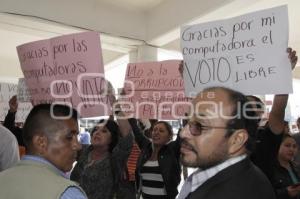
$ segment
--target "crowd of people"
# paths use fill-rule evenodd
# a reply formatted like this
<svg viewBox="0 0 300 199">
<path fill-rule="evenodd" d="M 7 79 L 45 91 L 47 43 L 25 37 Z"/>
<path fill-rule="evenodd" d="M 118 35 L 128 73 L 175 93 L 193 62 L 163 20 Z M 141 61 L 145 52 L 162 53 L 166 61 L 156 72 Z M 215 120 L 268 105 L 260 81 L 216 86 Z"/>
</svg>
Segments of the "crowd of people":
<svg viewBox="0 0 300 199">
<path fill-rule="evenodd" d="M 113 115 L 107 119 L 99 121 L 90 132 L 90 140 L 85 143 L 80 143 L 78 138 L 79 130 L 78 122 L 79 116 L 76 110 L 65 105 L 58 105 L 42 104 L 34 106 L 30 112 L 22 128 L 15 127 L 14 120 L 19 105 L 15 96 L 9 101 L 9 110 L 4 122 L 0 127 L 0 198 L 7 199 L 59 198 L 64 199 L 132 199 L 136 198 L 151 199 L 219 199 L 223 198 L 238 199 L 295 199 L 300 197 L 300 166 L 299 162 L 300 156 L 297 151 L 299 147 L 299 134 L 291 135 L 284 119 L 288 98 L 287 94 L 274 96 L 273 105 L 267 121 L 262 122 L 262 116 L 264 112 L 264 104 L 257 96 L 247 96 L 237 91 L 223 87 L 212 87 L 202 90 L 193 100 L 193 109 L 174 140 L 174 133 L 171 125 L 165 121 L 157 121 L 147 124 L 138 118 L 127 118 L 115 98 L 112 104 L 114 108 Z M 180 190 L 177 189 L 181 181 L 183 166 L 195 168 L 194 172 L 188 176 Z M 296 52 L 289 48 L 287 52 L 293 70 L 297 62 Z M 60 117 L 54 119 L 53 114 Z M 300 118 L 297 123 L 300 128 Z M 208 93 L 215 93 L 213 97 Z M 183 68 L 178 69 L 182 72 Z"/>
</svg>

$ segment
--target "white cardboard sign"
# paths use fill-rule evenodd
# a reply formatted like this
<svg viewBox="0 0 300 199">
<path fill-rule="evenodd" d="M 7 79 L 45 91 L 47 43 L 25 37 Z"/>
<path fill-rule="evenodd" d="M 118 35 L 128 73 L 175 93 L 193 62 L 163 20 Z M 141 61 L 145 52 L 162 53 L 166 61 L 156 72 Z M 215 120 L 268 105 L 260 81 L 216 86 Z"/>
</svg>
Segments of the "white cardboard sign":
<svg viewBox="0 0 300 199">
<path fill-rule="evenodd" d="M 31 102 L 31 98 L 30 91 L 27 86 L 25 80 L 25 78 L 19 78 L 17 92 L 17 98 L 19 102 Z"/>
<path fill-rule="evenodd" d="M 17 94 L 18 85 L 17 84 L 5 83 L 0 82 L 0 121 L 4 121 L 9 109 L 9 102 L 10 98 Z M 25 102 L 27 103 L 19 102 L 18 107 L 18 109 L 16 115 L 15 122 L 24 122 L 32 107 L 31 103 Z"/>
<path fill-rule="evenodd" d="M 287 5 L 255 12 L 228 19 L 206 23 L 183 27 L 181 30 L 181 48 L 184 59 L 184 80 L 186 96 L 192 97 L 205 88 L 216 86 L 221 86 L 230 88 L 241 92 L 245 94 L 257 95 L 266 94 L 283 94 L 292 93 L 292 77 L 290 64 L 286 50 L 288 46 L 288 20 Z"/>
</svg>

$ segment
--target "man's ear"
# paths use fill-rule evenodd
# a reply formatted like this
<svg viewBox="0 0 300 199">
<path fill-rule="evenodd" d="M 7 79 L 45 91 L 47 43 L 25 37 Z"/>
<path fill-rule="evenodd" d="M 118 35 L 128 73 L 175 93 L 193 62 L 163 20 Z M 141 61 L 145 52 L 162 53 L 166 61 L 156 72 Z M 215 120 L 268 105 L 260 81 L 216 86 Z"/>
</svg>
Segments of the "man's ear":
<svg viewBox="0 0 300 199">
<path fill-rule="evenodd" d="M 38 135 L 34 135 L 32 140 L 33 146 L 37 154 L 38 153 L 40 155 L 46 154 L 45 153 L 47 149 L 48 144 L 48 140 L 46 136 L 45 135 L 37 134 Z"/>
<path fill-rule="evenodd" d="M 229 141 L 229 149 L 228 151 L 230 156 L 237 155 L 238 155 L 245 150 L 245 145 L 248 139 L 248 132 L 244 129 L 241 129 L 237 130 L 230 136 Z"/>
</svg>

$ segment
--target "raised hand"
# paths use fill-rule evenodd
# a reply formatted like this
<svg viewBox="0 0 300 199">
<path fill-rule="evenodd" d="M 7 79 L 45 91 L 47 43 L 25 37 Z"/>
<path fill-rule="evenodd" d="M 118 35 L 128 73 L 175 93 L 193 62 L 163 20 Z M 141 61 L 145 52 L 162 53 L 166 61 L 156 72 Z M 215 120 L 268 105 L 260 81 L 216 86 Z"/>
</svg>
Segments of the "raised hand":
<svg viewBox="0 0 300 199">
<path fill-rule="evenodd" d="M 288 56 L 289 60 L 290 59 L 292 70 L 295 68 L 298 58 L 296 55 L 296 51 L 289 47 L 288 49 L 287 47 L 287 51 L 289 55 Z"/>
<path fill-rule="evenodd" d="M 14 113 L 17 112 L 18 106 L 17 96 L 15 94 L 9 101 L 9 109 L 10 107 L 9 111 Z"/>
</svg>

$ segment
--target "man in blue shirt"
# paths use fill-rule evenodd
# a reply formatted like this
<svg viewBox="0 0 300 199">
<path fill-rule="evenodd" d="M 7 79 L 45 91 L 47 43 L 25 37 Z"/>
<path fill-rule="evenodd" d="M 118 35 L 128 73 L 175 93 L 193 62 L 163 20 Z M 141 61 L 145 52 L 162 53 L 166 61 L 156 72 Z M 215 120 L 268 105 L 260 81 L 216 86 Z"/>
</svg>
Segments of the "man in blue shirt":
<svg viewBox="0 0 300 199">
<path fill-rule="evenodd" d="M 90 139 L 91 141 L 90 132 L 89 134 L 88 129 L 83 128 L 83 132 L 82 130 L 79 135 L 79 140 L 81 144 L 85 144 L 87 145 L 91 144 L 91 143 Z"/>
</svg>

